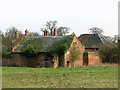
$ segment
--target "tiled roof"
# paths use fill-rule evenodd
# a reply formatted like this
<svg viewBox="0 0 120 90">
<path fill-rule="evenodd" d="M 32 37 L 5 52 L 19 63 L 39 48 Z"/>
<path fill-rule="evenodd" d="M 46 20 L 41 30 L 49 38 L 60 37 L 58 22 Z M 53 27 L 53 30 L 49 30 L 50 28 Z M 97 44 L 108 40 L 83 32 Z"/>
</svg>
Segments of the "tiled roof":
<svg viewBox="0 0 120 90">
<path fill-rule="evenodd" d="M 83 45 L 87 48 L 98 48 L 98 46 L 103 44 L 109 42 L 109 41 L 106 37 L 101 34 L 81 34 L 78 38 L 78 39 L 82 44 Z"/>
<path fill-rule="evenodd" d="M 71 35 L 66 35 L 68 36 L 43 36 L 29 37 L 25 37 L 25 38 L 17 48 L 14 52 L 21 52 L 21 47 L 22 49 L 23 45 L 26 41 L 27 40 L 35 39 L 36 38 L 42 40 L 43 44 L 43 48 L 42 48 L 41 52 L 47 52 L 47 48 L 51 46 L 52 46 L 52 44 L 57 42 L 64 41 L 66 42 L 67 39 L 68 41 L 68 37 L 69 39 Z M 63 43 L 64 43 L 65 42 L 63 42 Z"/>
</svg>

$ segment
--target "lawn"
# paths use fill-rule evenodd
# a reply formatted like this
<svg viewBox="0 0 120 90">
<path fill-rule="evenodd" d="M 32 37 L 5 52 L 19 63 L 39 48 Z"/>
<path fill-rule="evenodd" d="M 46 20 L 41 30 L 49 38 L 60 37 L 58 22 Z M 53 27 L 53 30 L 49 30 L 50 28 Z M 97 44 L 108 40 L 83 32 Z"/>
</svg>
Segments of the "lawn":
<svg viewBox="0 0 120 90">
<path fill-rule="evenodd" d="M 2 87 L 5 88 L 118 88 L 118 67 L 86 67 L 68 68 L 38 68 L 20 67 L 2 67 Z"/>
</svg>

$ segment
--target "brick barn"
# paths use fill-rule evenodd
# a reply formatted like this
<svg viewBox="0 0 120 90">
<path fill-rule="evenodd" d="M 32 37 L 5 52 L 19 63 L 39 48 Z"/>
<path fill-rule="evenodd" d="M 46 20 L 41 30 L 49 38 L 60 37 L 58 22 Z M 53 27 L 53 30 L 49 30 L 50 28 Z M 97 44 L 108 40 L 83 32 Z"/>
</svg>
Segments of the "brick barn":
<svg viewBox="0 0 120 90">
<path fill-rule="evenodd" d="M 26 29 L 25 34 L 13 48 L 12 51 L 12 55 L 11 59 L 7 60 L 3 60 L 3 65 L 10 66 L 27 67 L 58 67 L 71 67 L 72 64 L 75 67 L 79 67 L 83 65 L 83 53 L 85 52 L 85 48 L 84 47 L 77 38 L 75 34 L 73 33 L 72 35 L 58 36 L 57 33 L 57 29 L 54 29 L 54 35 L 50 36 L 49 37 L 49 32 L 47 30 L 44 32 L 44 36 L 36 36 L 32 37 L 34 36 L 29 37 L 28 35 L 28 31 Z M 42 49 L 38 51 L 40 52 L 36 58 L 31 58 L 27 57 L 20 53 L 22 52 L 21 50 L 23 46 L 24 48 L 24 43 L 29 41 L 31 40 L 39 40 L 37 41 L 41 40 L 42 44 L 43 42 Z M 80 52 L 80 58 L 74 61 L 74 63 L 73 64 L 70 60 L 72 46 L 73 47 L 76 46 L 77 46 Z M 61 54 L 57 56 L 58 55 L 55 53 L 56 55 L 56 56 L 54 56 L 50 53 L 54 52 L 53 53 L 55 52 L 60 53 L 61 53 Z M 67 44 L 68 44 L 67 49 L 66 48 L 65 52 L 60 51 L 62 47 L 62 50 L 64 50 L 64 49 Z M 16 35 L 17 39 L 19 39 L 19 36 L 17 32 Z M 58 48 L 56 50 L 56 47 L 60 47 Z M 4 57 L 3 59 L 5 59 Z M 8 62 L 5 62 L 6 61 Z"/>
<path fill-rule="evenodd" d="M 27 67 L 55 67 L 53 68 L 60 67 L 69 67 L 73 66 L 76 67 L 80 67 L 84 65 L 90 65 L 97 64 L 101 63 L 101 60 L 99 54 L 97 53 L 99 49 L 99 45 L 102 45 L 108 41 L 105 37 L 105 36 L 98 34 L 83 34 L 81 35 L 77 38 L 75 34 L 74 33 L 70 35 L 60 36 L 57 35 L 57 29 L 55 28 L 53 33 L 51 37 L 50 34 L 47 29 L 44 32 L 44 36 L 28 36 L 28 34 L 29 34 L 27 30 L 25 31 L 25 35 L 22 36 L 24 37 L 19 37 L 19 34 L 17 30 L 16 33 L 16 43 L 12 49 L 12 54 L 11 58 L 7 58 L 3 57 L 2 64 L 4 66 L 10 66 Z M 38 54 L 36 58 L 28 57 L 22 54 L 22 48 L 27 45 L 24 44 L 27 42 L 31 42 L 32 39 L 33 43 L 38 44 L 38 42 L 42 42 L 42 46 L 39 47 L 41 48 L 38 48 Z M 79 58 L 73 62 L 70 61 L 70 60 L 72 49 L 75 46 L 80 51 Z M 27 53 L 28 52 L 24 53 L 27 54 Z"/>
<path fill-rule="evenodd" d="M 103 45 L 108 42 L 110 41 L 103 35 L 101 34 L 81 34 L 78 38 L 78 40 L 83 44 L 81 45 L 85 46 L 85 52 L 88 54 L 84 56 L 84 60 L 83 64 L 89 65 L 92 64 L 100 63 L 101 61 L 100 57 L 98 53 L 99 49 L 99 46 Z"/>
</svg>

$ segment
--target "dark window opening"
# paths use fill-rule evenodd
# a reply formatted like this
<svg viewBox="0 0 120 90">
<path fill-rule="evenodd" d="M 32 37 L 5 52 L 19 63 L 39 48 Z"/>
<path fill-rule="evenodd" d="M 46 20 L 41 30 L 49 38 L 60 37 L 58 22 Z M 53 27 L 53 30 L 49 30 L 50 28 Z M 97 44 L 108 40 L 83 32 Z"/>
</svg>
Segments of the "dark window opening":
<svg viewBox="0 0 120 90">
<path fill-rule="evenodd" d="M 69 67 L 69 61 L 67 61 L 67 67 Z"/>
<path fill-rule="evenodd" d="M 48 61 L 48 59 L 43 60 L 46 61 Z"/>
</svg>

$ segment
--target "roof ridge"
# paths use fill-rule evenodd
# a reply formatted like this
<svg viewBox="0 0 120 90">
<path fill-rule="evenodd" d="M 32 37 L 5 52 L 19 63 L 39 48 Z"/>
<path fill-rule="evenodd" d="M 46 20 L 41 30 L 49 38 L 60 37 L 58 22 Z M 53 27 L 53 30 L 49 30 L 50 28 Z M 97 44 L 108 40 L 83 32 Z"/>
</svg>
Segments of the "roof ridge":
<svg viewBox="0 0 120 90">
<path fill-rule="evenodd" d="M 12 52 L 14 52 L 23 40 L 26 36 L 25 34 L 16 45 L 12 48 Z"/>
<path fill-rule="evenodd" d="M 108 41 L 109 41 L 104 35 L 100 34 L 100 36 L 107 40 Z"/>
<path fill-rule="evenodd" d="M 102 39 L 98 33 L 98 36 L 104 45 L 104 43 Z"/>
</svg>

